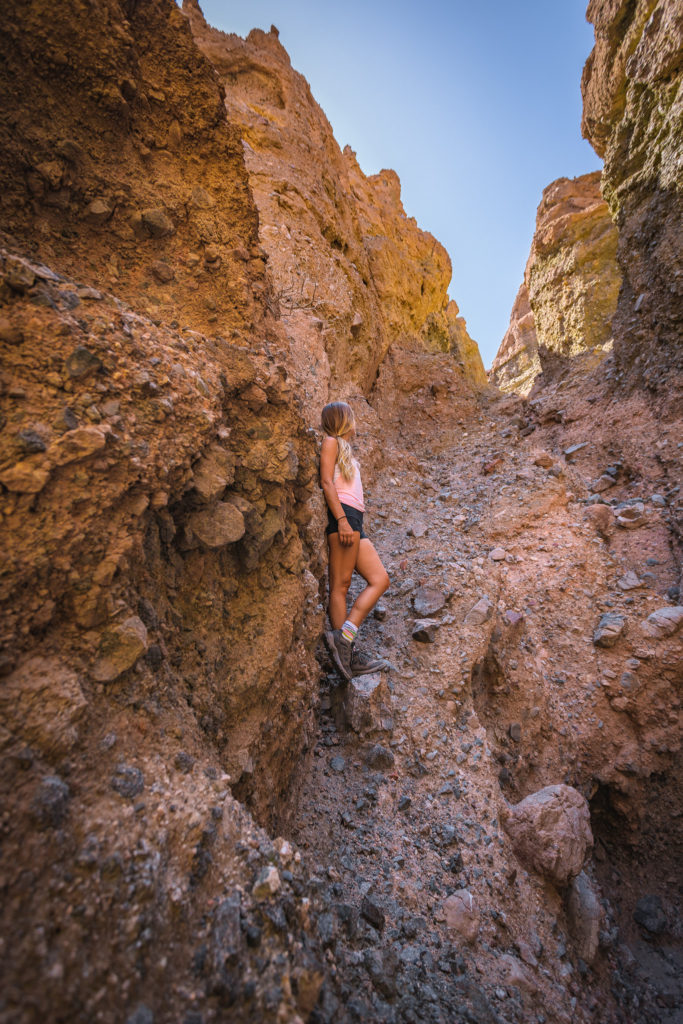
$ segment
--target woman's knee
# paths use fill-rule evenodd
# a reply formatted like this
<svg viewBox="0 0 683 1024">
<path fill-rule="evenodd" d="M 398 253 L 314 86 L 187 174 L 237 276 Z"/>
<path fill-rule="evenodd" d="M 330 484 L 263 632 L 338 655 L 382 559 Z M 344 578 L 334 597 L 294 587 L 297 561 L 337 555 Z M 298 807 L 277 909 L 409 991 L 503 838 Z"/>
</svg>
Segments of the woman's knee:
<svg viewBox="0 0 683 1024">
<path fill-rule="evenodd" d="M 330 593 L 339 593 L 345 595 L 347 594 L 351 583 L 351 575 L 348 578 L 344 577 L 335 577 L 330 583 Z"/>
<path fill-rule="evenodd" d="M 380 580 L 380 586 L 382 594 L 386 592 L 389 587 L 391 582 L 388 573 L 384 570 Z"/>
</svg>

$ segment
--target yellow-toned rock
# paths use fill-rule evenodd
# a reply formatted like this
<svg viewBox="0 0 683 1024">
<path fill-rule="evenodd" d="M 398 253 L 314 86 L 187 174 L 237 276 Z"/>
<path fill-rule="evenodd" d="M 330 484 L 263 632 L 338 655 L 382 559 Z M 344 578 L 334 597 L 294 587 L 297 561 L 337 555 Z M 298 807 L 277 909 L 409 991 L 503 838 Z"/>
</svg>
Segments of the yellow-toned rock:
<svg viewBox="0 0 683 1024">
<path fill-rule="evenodd" d="M 617 232 L 600 190 L 600 171 L 572 179 L 560 178 L 547 187 L 537 210 L 536 227 L 522 285 L 515 300 L 508 329 L 492 366 L 490 379 L 503 390 L 528 394 L 539 373 L 551 374 L 555 367 L 576 356 L 589 351 L 601 353 L 611 339 L 611 324 L 621 283 L 621 276 L 616 262 Z"/>
</svg>

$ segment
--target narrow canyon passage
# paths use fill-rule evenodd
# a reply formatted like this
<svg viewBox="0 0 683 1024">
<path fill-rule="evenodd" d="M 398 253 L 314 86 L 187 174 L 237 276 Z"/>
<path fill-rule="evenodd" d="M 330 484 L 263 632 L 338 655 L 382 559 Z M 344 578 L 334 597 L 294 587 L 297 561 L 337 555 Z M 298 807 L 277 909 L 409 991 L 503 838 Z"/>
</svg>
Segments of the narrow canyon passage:
<svg viewBox="0 0 683 1024">
<path fill-rule="evenodd" d="M 656 584 L 621 591 L 615 582 L 646 557 L 643 542 L 613 553 L 577 500 L 584 486 L 580 471 L 546 449 L 542 430 L 521 438 L 508 402 L 486 400 L 461 423 L 419 397 L 396 437 L 383 440 L 383 464 L 370 493 L 368 529 L 393 578 L 390 590 L 362 631 L 364 645 L 389 657 L 395 669 L 341 686 L 331 665 L 323 685 L 318 742 L 299 781 L 297 806 L 286 834 L 301 848 L 327 909 L 319 921 L 331 968 L 315 1020 L 465 1021 L 663 1021 L 678 1001 L 675 951 L 644 941 L 631 917 L 639 898 L 666 899 L 676 883 L 676 840 L 650 847 L 666 816 L 665 804 L 652 804 L 650 825 L 640 826 L 637 790 L 617 781 L 639 776 L 647 751 L 629 752 L 623 712 L 614 707 L 614 650 L 594 645 L 594 631 L 602 612 L 612 608 L 611 588 L 644 616 L 657 606 Z M 592 799 L 603 778 L 594 809 L 595 857 L 587 869 L 602 899 L 591 922 L 567 910 L 568 893 L 520 867 L 501 823 L 500 808 L 550 784 L 566 783 Z M 675 564 L 655 524 L 647 541 L 663 587 Z M 607 794 L 622 809 L 621 821 L 601 829 L 600 801 Z M 633 677 L 651 672 L 641 648 L 629 661 Z M 599 937 L 590 950 L 581 937 L 591 926 Z M 635 955 L 619 945 L 630 937 Z"/>
</svg>

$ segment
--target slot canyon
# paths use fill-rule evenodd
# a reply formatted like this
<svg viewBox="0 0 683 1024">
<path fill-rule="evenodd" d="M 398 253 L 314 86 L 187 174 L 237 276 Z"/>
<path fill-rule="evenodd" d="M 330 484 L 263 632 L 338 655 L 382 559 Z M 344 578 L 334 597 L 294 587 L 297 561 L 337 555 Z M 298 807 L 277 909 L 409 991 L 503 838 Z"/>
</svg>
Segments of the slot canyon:
<svg viewBox="0 0 683 1024">
<path fill-rule="evenodd" d="M 682 832 L 680 710 L 683 655 L 681 464 L 683 453 L 683 11 L 677 0 L 589 0 L 595 43 L 582 75 L 583 133 L 604 163 L 603 171 L 550 183 L 539 198 L 536 229 L 507 332 L 488 376 L 456 300 L 447 250 L 405 213 L 395 170 L 365 176 L 351 147 L 340 149 L 327 119 L 272 28 L 240 38 L 209 26 L 197 0 L 5 0 L 0 48 L 0 521 L 2 525 L 0 664 L 1 847 L 0 1023 L 329 1024 L 677 1024 L 683 1012 Z M 391 665 L 342 684 L 322 642 L 326 619 L 325 500 L 319 485 L 320 409 L 338 397 L 354 407 L 368 504 L 365 523 L 392 579 L 363 634 Z"/>
</svg>

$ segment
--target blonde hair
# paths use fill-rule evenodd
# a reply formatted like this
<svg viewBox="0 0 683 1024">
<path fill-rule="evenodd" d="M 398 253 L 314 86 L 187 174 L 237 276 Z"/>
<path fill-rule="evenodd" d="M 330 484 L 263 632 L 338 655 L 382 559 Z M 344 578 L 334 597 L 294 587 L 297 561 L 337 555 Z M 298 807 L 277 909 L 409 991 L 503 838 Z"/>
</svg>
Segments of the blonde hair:
<svg viewBox="0 0 683 1024">
<path fill-rule="evenodd" d="M 348 434 L 355 426 L 355 417 L 351 408 L 346 402 L 333 402 L 328 404 L 323 408 L 321 416 L 321 424 L 325 434 L 336 438 L 338 442 L 338 449 L 336 461 L 343 479 L 348 482 L 353 480 L 355 473 L 355 467 L 350 444 L 345 439 L 344 435 Z"/>
</svg>

